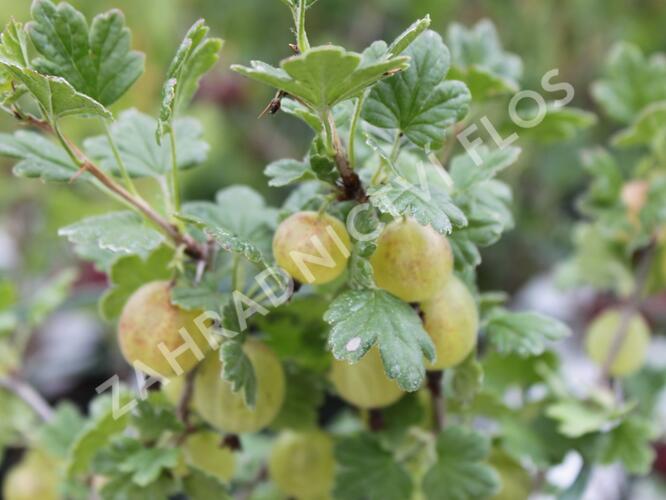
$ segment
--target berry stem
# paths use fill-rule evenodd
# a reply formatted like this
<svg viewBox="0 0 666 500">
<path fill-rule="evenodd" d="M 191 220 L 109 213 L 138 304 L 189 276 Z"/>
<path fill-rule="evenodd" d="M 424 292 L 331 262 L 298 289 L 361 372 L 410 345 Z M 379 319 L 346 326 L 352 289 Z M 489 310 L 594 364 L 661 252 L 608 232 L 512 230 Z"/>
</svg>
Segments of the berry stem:
<svg viewBox="0 0 666 500">
<path fill-rule="evenodd" d="M 194 382 L 197 369 L 195 366 L 185 377 L 185 383 L 181 397 L 178 403 L 176 414 L 181 421 L 185 426 L 184 434 L 187 435 L 191 430 L 190 421 L 189 423 L 190 405 L 194 391 Z"/>
<path fill-rule="evenodd" d="M 173 203 L 173 208 L 175 212 L 180 212 L 180 188 L 177 155 L 176 140 L 173 128 L 171 128 L 169 132 L 169 137 L 171 160 L 172 164 L 171 173 L 171 191 Z"/>
<path fill-rule="evenodd" d="M 138 197 L 140 196 L 130 176 L 111 133 L 107 119 L 101 119 L 106 137 L 124 181 L 127 187 L 133 196 Z"/>
<path fill-rule="evenodd" d="M 368 416 L 369 426 L 370 430 L 374 432 L 378 432 L 384 429 L 385 425 L 384 418 L 380 409 L 370 409 Z"/>
<path fill-rule="evenodd" d="M 348 144 L 347 146 L 349 163 L 352 169 L 355 167 L 355 142 L 356 132 L 365 100 L 367 95 L 367 91 L 358 97 L 356 101 L 349 132 Z"/>
</svg>

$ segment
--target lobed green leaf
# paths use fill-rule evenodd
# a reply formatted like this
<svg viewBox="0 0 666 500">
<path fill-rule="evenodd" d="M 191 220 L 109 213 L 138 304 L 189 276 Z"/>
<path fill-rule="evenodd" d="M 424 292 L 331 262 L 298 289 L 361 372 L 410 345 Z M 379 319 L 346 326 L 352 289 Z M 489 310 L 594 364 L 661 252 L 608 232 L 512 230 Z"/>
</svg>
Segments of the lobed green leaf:
<svg viewBox="0 0 666 500">
<path fill-rule="evenodd" d="M 190 500 L 208 500 L 212 499 L 221 500 L 228 500 L 232 498 L 228 493 L 224 484 L 219 478 L 199 469 L 191 467 L 188 474 L 183 482 L 184 491 Z"/>
<path fill-rule="evenodd" d="M 362 55 L 337 46 L 330 45 L 312 48 L 305 53 L 282 60 L 280 69 L 258 61 L 252 61 L 250 67 L 234 65 L 232 69 L 246 76 L 281 90 L 301 100 L 318 113 L 324 112 L 340 102 L 358 96 L 362 91 L 393 72 L 407 68 L 408 57 L 390 57 L 375 61 L 362 62 Z"/>
<path fill-rule="evenodd" d="M 439 34 L 429 30 L 420 35 L 404 53 L 410 60 L 409 68 L 376 85 L 369 94 L 363 109 L 363 118 L 371 124 L 381 128 L 396 130 L 404 134 L 415 144 L 423 148 L 436 149 L 442 146 L 447 128 L 463 118 L 467 113 L 471 97 L 468 89 L 463 83 L 456 81 L 443 81 L 449 69 L 450 63 L 450 55 Z"/>
<path fill-rule="evenodd" d="M 395 379 L 405 391 L 415 391 L 420 387 L 425 377 L 424 354 L 431 362 L 435 356 L 434 347 L 417 313 L 407 304 L 386 292 L 378 289 L 345 291 L 331 303 L 324 317 L 325 321 L 332 325 L 328 343 L 334 356 L 338 359 L 354 363 L 361 359 L 374 344 L 378 345 L 385 370 L 389 378 Z"/>
<path fill-rule="evenodd" d="M 450 426 L 443 430 L 436 439 L 437 462 L 428 470 L 423 478 L 422 488 L 426 499 L 441 500 L 473 500 L 490 497 L 500 489 L 500 480 L 497 473 L 486 461 L 490 451 L 490 439 L 477 431 L 458 426 Z"/>
<path fill-rule="evenodd" d="M 233 392 L 243 391 L 244 400 L 246 405 L 251 408 L 254 408 L 256 400 L 257 384 L 254 368 L 251 361 L 242 349 L 243 345 L 241 341 L 229 339 L 222 343 L 219 353 L 220 359 L 223 367 L 221 376 L 225 380 L 230 383 Z"/>
<path fill-rule="evenodd" d="M 33 21 L 27 24 L 26 28 L 34 45 L 41 56 L 32 61 L 33 67 L 41 73 L 64 78 L 79 92 L 88 96 L 105 106 L 114 103 L 127 91 L 144 71 L 144 54 L 131 50 L 131 34 L 125 23 L 123 14 L 117 8 L 94 17 L 89 30 L 85 17 L 68 3 L 62 2 L 56 5 L 51 0 L 34 0 L 32 7 Z"/>
</svg>

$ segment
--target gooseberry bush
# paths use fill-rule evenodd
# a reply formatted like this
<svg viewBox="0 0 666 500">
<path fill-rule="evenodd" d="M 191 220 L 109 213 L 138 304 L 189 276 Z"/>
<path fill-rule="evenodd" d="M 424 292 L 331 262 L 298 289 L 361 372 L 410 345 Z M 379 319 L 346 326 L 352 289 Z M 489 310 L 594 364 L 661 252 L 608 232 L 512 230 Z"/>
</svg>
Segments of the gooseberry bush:
<svg viewBox="0 0 666 500">
<path fill-rule="evenodd" d="M 188 498 L 410 499 L 522 499 L 538 491 L 578 499 L 595 465 L 620 462 L 632 475 L 649 472 L 656 429 L 644 385 L 664 383 L 658 374 L 640 370 L 650 341 L 650 326 L 640 314 L 642 301 L 666 283 L 665 220 L 666 195 L 664 97 L 666 66 L 623 44 L 612 53 L 607 76 L 594 87 L 594 95 L 612 118 L 630 125 L 613 139 L 616 146 L 643 146 L 647 151 L 630 171 L 621 167 L 609 152 L 599 149 L 584 156 L 593 180 L 579 207 L 587 219 L 576 231 L 576 253 L 557 274 L 565 285 L 587 283 L 618 297 L 591 325 L 584 346 L 600 368 L 600 383 L 583 391 L 564 378 L 554 345 L 570 334 L 565 324 L 536 312 L 511 310 L 503 292 L 480 290 L 475 276 L 482 252 L 513 227 L 511 188 L 496 176 L 517 161 L 522 149 L 497 135 L 520 130 L 507 120 L 488 131 L 494 140 L 465 151 L 456 135 L 520 89 L 521 59 L 503 50 L 493 26 L 485 20 L 470 29 L 454 23 L 444 38 L 431 28 L 429 16 L 416 21 L 391 42 L 377 41 L 359 53 L 334 45 L 311 46 L 306 29 L 306 14 L 317 0 L 281 0 L 293 15 L 295 40 L 279 67 L 257 61 L 231 69 L 276 91 L 263 114 L 286 113 L 310 127 L 310 146 L 301 158 L 276 160 L 265 168 L 269 186 L 292 189 L 282 208 L 269 207 L 258 193 L 244 186 L 227 186 L 211 201 L 181 200 L 180 172 L 206 162 L 209 134 L 197 120 L 184 116 L 204 74 L 216 64 L 223 44 L 201 20 L 191 26 L 168 68 L 156 118 L 136 109 L 109 110 L 143 73 L 144 55 L 132 49 L 130 32 L 120 11 L 110 10 L 89 21 L 68 3 L 34 0 L 30 23 L 9 22 L 1 36 L 0 63 L 2 107 L 24 127 L 12 134 L 0 134 L 0 154 L 14 159 L 16 176 L 86 186 L 117 202 L 119 210 L 87 217 L 60 230 L 80 257 L 107 274 L 111 285 L 98 303 L 102 318 L 117 325 L 118 348 L 136 373 L 104 382 L 85 415 L 65 401 L 52 409 L 21 376 L 20 361 L 29 334 L 65 297 L 74 277 L 66 272 L 52 280 L 37 297 L 15 297 L 8 285 L 0 290 L 2 365 L 3 445 L 27 449 L 3 482 L 5 499 L 49 498 L 160 499 L 180 494 Z M 593 115 L 552 101 L 542 123 L 523 132 L 532 144 L 566 138 L 594 122 Z M 548 482 L 548 472 L 574 450 L 584 459 L 577 479 L 567 489 Z M 66 132 L 70 120 L 85 120 L 91 135 L 77 145 Z"/>
</svg>

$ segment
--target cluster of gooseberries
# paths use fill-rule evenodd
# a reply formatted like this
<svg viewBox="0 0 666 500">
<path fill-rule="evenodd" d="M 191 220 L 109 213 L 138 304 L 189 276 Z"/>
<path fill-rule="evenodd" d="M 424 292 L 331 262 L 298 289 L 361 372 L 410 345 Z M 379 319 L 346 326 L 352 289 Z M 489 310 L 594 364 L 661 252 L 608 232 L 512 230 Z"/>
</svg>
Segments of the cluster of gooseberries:
<svg viewBox="0 0 666 500">
<path fill-rule="evenodd" d="M 118 336 L 121 352 L 130 364 L 162 375 L 166 379 L 162 389 L 175 405 L 180 401 L 184 388 L 184 375 L 176 373 L 164 352 L 177 352 L 185 342 L 182 332 L 186 331 L 200 352 L 198 356 L 194 349 L 181 349 L 176 361 L 183 372 L 189 372 L 198 364 L 193 383 L 192 408 L 209 426 L 222 432 L 237 434 L 256 432 L 270 425 L 280 411 L 285 395 L 285 373 L 278 357 L 260 340 L 250 337 L 244 342 L 243 349 L 254 367 L 257 383 L 255 408 L 246 406 L 242 393 L 232 391 L 230 384 L 221 378 L 222 362 L 216 353 L 208 353 L 210 347 L 197 319 L 202 311 L 187 311 L 171 303 L 171 284 L 165 280 L 146 284 L 133 293 L 123 308 L 119 322 Z M 417 304 L 422 313 L 424 325 L 436 348 L 437 360 L 426 368 L 438 371 L 460 363 L 475 348 L 478 324 L 478 315 L 475 300 L 464 284 L 453 275 L 453 255 L 447 239 L 428 226 L 421 225 L 411 218 L 394 220 L 384 228 L 377 242 L 376 250 L 370 260 L 377 285 L 404 301 Z M 284 220 L 276 230 L 273 242 L 274 259 L 288 274 L 301 283 L 319 285 L 333 281 L 345 272 L 351 249 L 351 240 L 344 224 L 330 214 L 306 211 L 296 213 Z M 322 431 L 299 432 L 285 431 L 277 437 L 269 461 L 269 471 L 272 479 L 285 494 L 303 498 L 325 496 L 332 486 L 334 464 L 332 438 Z M 381 408 L 396 402 L 404 393 L 395 381 L 388 378 L 384 371 L 379 351 L 374 347 L 355 365 L 333 359 L 330 378 L 339 396 L 359 408 Z M 227 480 L 234 474 L 234 458 L 230 450 L 221 447 L 218 432 L 200 431 L 189 436 L 184 444 L 184 461 Z"/>
<path fill-rule="evenodd" d="M 400 218 L 386 225 L 379 236 L 375 251 L 370 259 L 375 281 L 378 286 L 406 302 L 417 304 L 422 314 L 424 325 L 436 348 L 436 362 L 427 364 L 428 370 L 440 370 L 454 366 L 463 361 L 475 348 L 479 321 L 475 299 L 464 284 L 453 273 L 453 254 L 448 240 L 429 226 L 425 226 L 410 218 Z M 273 251 L 277 263 L 297 281 L 303 281 L 302 260 L 298 258 L 304 254 L 319 255 L 324 251 L 332 257 L 319 261 L 311 260 L 307 263 L 310 276 L 306 283 L 318 285 L 332 281 L 345 271 L 349 253 L 341 252 L 337 242 L 343 242 L 349 248 L 350 238 L 342 222 L 326 213 L 299 212 L 284 220 L 278 227 L 273 244 Z M 356 364 L 333 360 L 331 379 L 339 395 L 353 405 L 363 408 L 375 408 L 387 406 L 398 400 L 404 394 L 395 381 L 387 379 L 379 353 L 374 347 Z"/>
</svg>

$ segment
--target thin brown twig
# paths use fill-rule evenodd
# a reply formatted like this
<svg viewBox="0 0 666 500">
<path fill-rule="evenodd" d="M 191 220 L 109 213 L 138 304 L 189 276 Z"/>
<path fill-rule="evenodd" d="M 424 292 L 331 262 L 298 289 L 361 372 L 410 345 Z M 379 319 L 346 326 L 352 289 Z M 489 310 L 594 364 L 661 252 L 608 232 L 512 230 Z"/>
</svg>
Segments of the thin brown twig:
<svg viewBox="0 0 666 500">
<path fill-rule="evenodd" d="M 22 123 L 27 126 L 33 127 L 48 133 L 52 132 L 50 124 L 46 121 L 38 118 L 30 114 L 26 114 L 22 112 L 17 108 L 12 108 L 13 113 L 14 117 Z"/>
<path fill-rule="evenodd" d="M 30 384 L 15 376 L 8 376 L 6 377 L 0 377 L 0 387 L 5 389 L 13 393 L 23 401 L 45 422 L 51 421 L 53 417 L 53 410 L 49 404 Z"/>
<path fill-rule="evenodd" d="M 610 349 L 601 369 L 601 380 L 605 382 L 609 378 L 611 367 L 615 361 L 625 341 L 630 329 L 631 320 L 640 308 L 643 298 L 643 293 L 648 279 L 654 253 L 655 245 L 651 244 L 641 255 L 636 274 L 636 281 L 632 293 L 627 301 L 623 306 L 620 318 L 620 322 L 613 336 L 613 341 Z"/>
<path fill-rule="evenodd" d="M 198 243 L 189 235 L 180 231 L 176 225 L 171 223 L 165 219 L 148 204 L 145 200 L 133 196 L 127 190 L 117 183 L 88 159 L 84 157 L 83 164 L 80 168 L 88 172 L 101 182 L 104 186 L 137 209 L 147 218 L 160 227 L 163 231 L 175 244 L 184 246 L 188 255 L 198 259 L 203 258 L 205 252 Z"/>
<path fill-rule="evenodd" d="M 182 438 L 186 437 L 192 430 L 189 419 L 190 413 L 190 405 L 194 391 L 194 384 L 197 368 L 195 366 L 185 377 L 185 384 L 177 407 L 176 414 L 180 421 L 184 424 L 185 428 Z"/>
<path fill-rule="evenodd" d="M 187 254 L 194 258 L 200 259 L 205 257 L 205 250 L 189 235 L 180 231 L 178 227 L 167 220 L 142 198 L 133 195 L 122 186 L 116 182 L 94 163 L 73 143 L 69 139 L 62 137 L 65 146 L 69 148 L 78 160 L 81 169 L 71 178 L 74 180 L 83 173 L 88 172 L 98 180 L 101 184 L 123 200 L 135 208 L 164 232 L 175 244 L 184 246 Z M 47 122 L 28 115 L 17 116 L 20 120 L 45 132 L 58 135 L 56 130 Z"/>
</svg>

